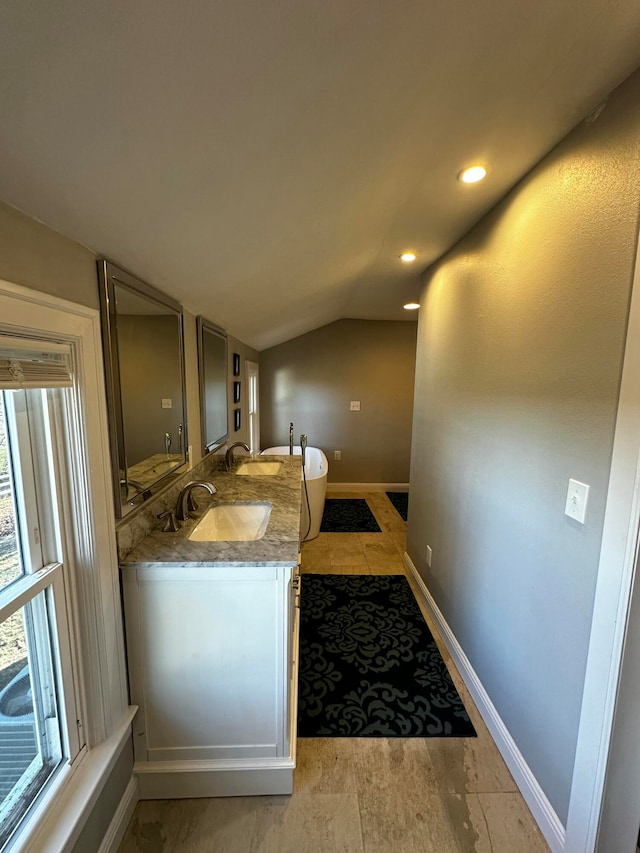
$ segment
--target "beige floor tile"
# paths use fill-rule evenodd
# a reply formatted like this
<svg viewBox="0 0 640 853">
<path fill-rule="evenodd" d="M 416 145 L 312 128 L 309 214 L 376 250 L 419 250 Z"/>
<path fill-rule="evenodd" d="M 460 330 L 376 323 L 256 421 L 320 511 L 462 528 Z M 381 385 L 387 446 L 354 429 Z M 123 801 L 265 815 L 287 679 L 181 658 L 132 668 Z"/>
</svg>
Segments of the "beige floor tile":
<svg viewBox="0 0 640 853">
<path fill-rule="evenodd" d="M 381 565 L 375 561 L 368 563 L 369 569 L 369 573 L 372 575 L 405 575 L 405 571 L 401 562 L 395 562 L 391 561 L 383 565 Z"/>
<path fill-rule="evenodd" d="M 357 796 L 353 794 L 295 794 L 291 797 L 274 797 L 262 798 L 263 804 L 256 816 L 255 833 L 250 847 L 245 849 L 247 853 L 364 853 Z"/>
<path fill-rule="evenodd" d="M 448 816 L 450 825 L 457 842 L 460 853 L 493 853 L 488 829 L 479 799 L 478 794 L 450 794 L 443 797 L 444 806 Z M 516 853 L 518 847 L 511 853 Z"/>
<path fill-rule="evenodd" d="M 367 563 L 361 564 L 352 565 L 354 564 L 342 565 L 332 565 L 330 569 L 325 573 L 330 574 L 351 575 L 356 574 L 363 575 L 369 575 L 370 573 Z"/>
<path fill-rule="evenodd" d="M 306 572 L 321 571 L 330 568 L 330 563 L 329 548 L 324 549 L 319 549 L 309 552 L 303 552 L 301 563 L 301 571 Z"/>
<path fill-rule="evenodd" d="M 381 518 L 379 521 L 382 530 L 392 535 L 395 534 L 402 534 L 406 536 L 404 523 L 400 519 L 397 523 L 394 519 L 390 521 L 386 518 Z"/>
<path fill-rule="evenodd" d="M 374 545 L 393 545 L 393 540 L 390 534 L 384 532 L 374 533 L 368 532 L 366 533 L 360 533 L 356 534 L 361 545 L 373 544 Z"/>
<path fill-rule="evenodd" d="M 360 546 L 359 534 L 357 533 L 334 532 L 332 533 L 322 534 L 326 537 L 323 541 L 329 548 L 329 549 L 341 546 L 355 548 Z"/>
<path fill-rule="evenodd" d="M 437 792 L 436 779 L 426 745 L 426 738 L 358 738 L 352 740 L 353 758 L 359 793 L 365 792 L 368 787 L 372 786 L 379 790 L 391 790 L 399 784 L 409 787 L 419 787 Z"/>
<path fill-rule="evenodd" d="M 368 567 L 367 560 L 361 545 L 357 541 L 353 543 L 346 543 L 340 542 L 329 546 L 329 554 L 330 562 L 332 567 L 341 566 L 359 566 Z"/>
<path fill-rule="evenodd" d="M 310 574 L 331 574 L 336 572 L 331 568 L 330 563 L 318 562 L 318 565 L 303 565 L 301 568 L 301 575 Z"/>
<path fill-rule="evenodd" d="M 362 545 L 363 550 L 367 561 L 370 567 L 377 566 L 391 566 L 395 567 L 404 565 L 400 554 L 392 541 L 375 543 L 373 542 L 368 542 Z"/>
<path fill-rule="evenodd" d="M 478 797 L 486 820 L 492 853 L 540 853 L 549 853 L 549 848 L 536 824 L 521 795 L 513 793 L 480 793 Z"/>
<path fill-rule="evenodd" d="M 319 534 L 316 538 L 301 543 L 301 554 L 317 552 L 327 548 L 329 544 L 323 534 Z"/>
<path fill-rule="evenodd" d="M 365 853 L 458 853 L 458 847 L 448 821 L 448 817 L 439 794 L 424 739 L 360 739 L 354 743 L 354 763 L 356 768 Z"/>
<path fill-rule="evenodd" d="M 381 566 L 374 563 L 369 566 L 369 573 L 372 575 L 405 575 L 404 568 L 400 563 Z"/>
<path fill-rule="evenodd" d="M 357 794 L 357 785 L 353 762 L 353 740 L 349 738 L 300 738 L 297 742 L 297 760 L 294 781 L 294 793 L 327 793 L 331 794 L 346 793 Z"/>
<path fill-rule="evenodd" d="M 489 736 L 483 737 L 481 732 L 477 738 L 432 738 L 427 741 L 427 745 L 441 793 L 516 792 L 518 789 L 495 744 Z"/>
<path fill-rule="evenodd" d="M 333 537 L 340 534 L 320 532 L 317 538 L 313 540 L 312 539 L 309 543 L 305 543 L 303 547 L 317 547 L 328 546 Z"/>
<path fill-rule="evenodd" d="M 173 853 L 179 829 L 185 801 L 181 800 L 149 800 L 138 802 L 135 811 L 119 848 L 119 853 Z"/>
<path fill-rule="evenodd" d="M 175 845 L 172 849 L 176 853 L 235 853 L 249 849 L 255 835 L 256 817 L 260 807 L 260 798 L 249 797 L 184 800 L 181 819 Z"/>
<path fill-rule="evenodd" d="M 401 555 L 404 555 L 406 548 L 406 530 L 398 531 L 393 530 L 389 535 L 394 544 L 399 551 Z"/>
<path fill-rule="evenodd" d="M 387 507 L 374 506 L 372 509 L 377 521 L 386 531 L 392 531 L 401 532 L 406 530 L 406 524 L 389 502 Z"/>
<path fill-rule="evenodd" d="M 389 503 L 388 499 L 384 491 L 373 491 L 362 493 L 366 496 L 367 500 L 374 504 L 379 504 L 386 507 Z"/>
</svg>

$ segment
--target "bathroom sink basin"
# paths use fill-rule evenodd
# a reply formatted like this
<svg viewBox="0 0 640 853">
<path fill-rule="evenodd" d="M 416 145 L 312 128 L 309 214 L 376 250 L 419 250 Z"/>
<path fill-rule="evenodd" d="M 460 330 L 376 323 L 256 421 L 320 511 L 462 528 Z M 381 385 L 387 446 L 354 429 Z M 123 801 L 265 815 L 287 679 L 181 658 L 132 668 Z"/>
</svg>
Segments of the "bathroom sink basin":
<svg viewBox="0 0 640 853">
<path fill-rule="evenodd" d="M 254 503 L 244 502 L 235 502 L 226 504 L 220 504 L 211 508 L 205 513 L 191 533 L 188 538 L 193 541 L 252 541 L 260 539 L 264 536 L 271 512 L 271 503 L 265 502 Z"/>
<path fill-rule="evenodd" d="M 255 476 L 276 475 L 282 467 L 282 463 L 277 461 L 252 461 L 241 463 L 235 473 L 239 475 L 250 476 Z"/>
</svg>

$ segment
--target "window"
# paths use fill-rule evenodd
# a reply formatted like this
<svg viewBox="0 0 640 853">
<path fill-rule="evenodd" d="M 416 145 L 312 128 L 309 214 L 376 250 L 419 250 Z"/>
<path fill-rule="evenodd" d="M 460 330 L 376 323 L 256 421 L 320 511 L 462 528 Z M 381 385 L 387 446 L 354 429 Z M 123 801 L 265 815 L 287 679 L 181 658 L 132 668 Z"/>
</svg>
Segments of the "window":
<svg viewBox="0 0 640 853">
<path fill-rule="evenodd" d="M 112 507 L 99 312 L 0 281 L 0 849 L 13 852 L 26 849 L 56 851 L 72 846 L 81 823 L 130 734 L 130 723 L 135 709 L 127 709 L 122 627 Z"/>
<path fill-rule="evenodd" d="M 82 728 L 77 713 L 71 647 L 71 634 L 65 590 L 71 587 L 62 545 L 62 503 L 59 491 L 70 478 L 54 448 L 59 442 L 58 432 L 65 427 L 54 420 L 64 395 L 73 393 L 71 388 L 0 390 L 0 850 L 64 762 L 72 762 L 81 748 Z M 23 374 L 22 384 L 38 385 L 42 378 L 26 379 Z M 2 371 L 2 343 L 0 339 L 0 382 Z M 64 376 L 54 381 L 70 384 Z M 20 364 L 14 359 L 14 372 Z"/>
</svg>

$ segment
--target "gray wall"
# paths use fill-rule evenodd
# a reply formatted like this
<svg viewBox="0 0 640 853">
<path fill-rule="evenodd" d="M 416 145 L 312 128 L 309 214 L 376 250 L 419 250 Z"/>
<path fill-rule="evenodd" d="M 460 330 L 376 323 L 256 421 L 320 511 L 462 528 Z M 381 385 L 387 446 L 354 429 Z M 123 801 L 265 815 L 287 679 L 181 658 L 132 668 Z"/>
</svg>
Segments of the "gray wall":
<svg viewBox="0 0 640 853">
<path fill-rule="evenodd" d="M 640 74 L 633 76 L 613 96 L 596 122 L 581 125 L 426 275 L 419 324 L 412 452 L 408 550 L 517 744 L 562 821 L 566 820 L 580 711 L 637 235 L 640 182 Z M 582 526 L 563 516 L 569 477 L 592 485 L 586 523 Z M 431 569 L 425 563 L 426 545 L 434 549 Z"/>
<path fill-rule="evenodd" d="M 416 323 L 410 322 L 351 320 L 340 320 L 262 352 L 260 366 L 261 447 L 288 444 L 289 422 L 294 421 L 296 444 L 302 432 L 308 435 L 309 444 L 323 449 L 329 461 L 329 480 L 333 482 L 364 483 L 407 483 L 409 478 L 409 470 L 416 336 Z M 350 412 L 350 400 L 360 400 L 360 412 Z M 342 450 L 342 461 L 334 461 L 334 450 Z"/>
<path fill-rule="evenodd" d="M 99 298 L 97 284 L 96 258 L 93 253 L 16 210 L 0 202 L 0 278 L 4 280 L 50 294 L 94 308 L 99 308 Z"/>
</svg>

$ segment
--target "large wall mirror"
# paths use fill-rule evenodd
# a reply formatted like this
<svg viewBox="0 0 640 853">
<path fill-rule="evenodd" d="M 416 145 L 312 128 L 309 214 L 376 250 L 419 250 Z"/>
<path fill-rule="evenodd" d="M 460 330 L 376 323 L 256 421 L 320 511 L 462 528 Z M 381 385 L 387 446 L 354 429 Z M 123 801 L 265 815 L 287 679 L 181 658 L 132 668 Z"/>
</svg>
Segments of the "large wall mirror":
<svg viewBox="0 0 640 853">
<path fill-rule="evenodd" d="M 225 332 L 202 317 L 197 317 L 197 327 L 201 423 L 203 452 L 207 453 L 224 443 L 228 436 L 227 393 L 227 337 Z"/>
<path fill-rule="evenodd" d="M 175 301 L 106 261 L 99 261 L 99 269 L 107 395 L 109 415 L 116 517 L 121 518 L 150 496 L 158 485 L 187 462 L 187 444 L 182 309 Z"/>
</svg>

